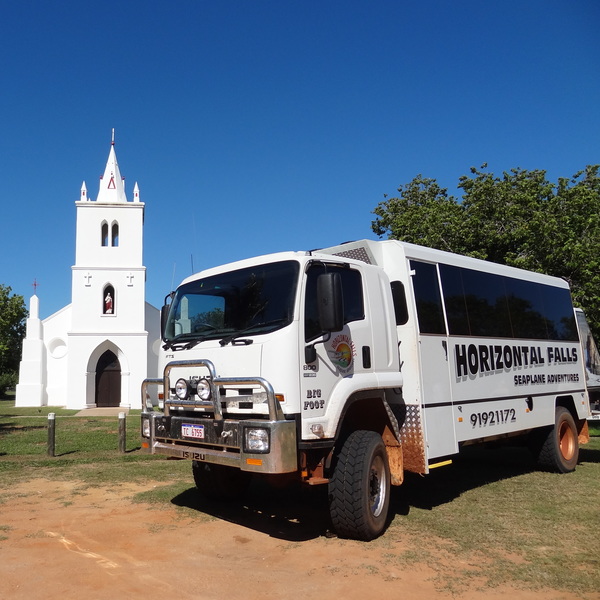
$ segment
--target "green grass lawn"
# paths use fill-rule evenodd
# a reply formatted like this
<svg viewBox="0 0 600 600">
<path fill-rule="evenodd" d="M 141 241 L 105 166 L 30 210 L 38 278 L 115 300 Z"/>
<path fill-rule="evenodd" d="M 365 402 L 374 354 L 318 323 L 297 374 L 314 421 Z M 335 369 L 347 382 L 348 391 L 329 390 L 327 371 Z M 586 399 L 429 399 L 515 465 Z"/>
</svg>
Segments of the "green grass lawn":
<svg viewBox="0 0 600 600">
<path fill-rule="evenodd" d="M 130 411 L 126 418 L 126 453 L 119 452 L 119 417 L 75 416 L 79 411 L 62 409 L 53 407 L 15 408 L 13 398 L 0 399 L 0 489 L 10 482 L 18 479 L 42 476 L 49 478 L 69 477 L 97 483 L 127 481 L 142 481 L 146 479 L 163 478 L 161 465 L 165 461 L 159 457 L 148 455 L 140 451 L 140 411 Z M 48 456 L 48 413 L 55 413 L 55 457 Z"/>
<path fill-rule="evenodd" d="M 472 585 L 491 586 L 506 584 L 524 588 L 568 590 L 583 597 L 600 591 L 600 550 L 596 541 L 600 524 L 600 424 L 591 424 L 591 442 L 581 448 L 580 463 L 574 473 L 563 475 L 539 472 L 525 448 L 488 449 L 472 447 L 457 457 L 451 466 L 434 470 L 426 478 L 408 474 L 404 485 L 392 491 L 393 520 L 385 535 L 365 546 L 365 550 L 389 546 L 398 540 L 402 541 L 386 554 L 380 571 L 425 563 L 438 571 L 439 587 L 455 594 Z M 76 417 L 76 412 L 52 408 L 14 409 L 14 399 L 0 399 L 0 505 L 13 482 L 36 477 L 79 480 L 84 485 L 101 485 L 137 481 L 164 481 L 164 485 L 138 495 L 136 501 L 183 507 L 188 518 L 205 519 L 208 512 L 218 517 L 243 522 L 243 511 L 279 515 L 298 528 L 298 519 L 294 520 L 294 505 L 306 518 L 300 522 L 317 536 L 326 533 L 326 519 L 326 492 L 320 487 L 308 492 L 309 496 L 279 490 L 255 495 L 255 499 L 243 509 L 214 509 L 196 499 L 189 461 L 172 461 L 140 451 L 139 410 L 128 414 L 126 453 L 119 452 L 118 417 Z M 56 413 L 56 457 L 47 456 L 47 413 Z"/>
<path fill-rule="evenodd" d="M 415 544 L 406 555 L 395 557 L 400 562 L 409 560 L 436 566 L 440 556 L 454 565 L 452 572 L 442 568 L 439 573 L 441 587 L 458 593 L 474 579 L 482 579 L 487 587 L 505 583 L 535 589 L 549 588 L 584 595 L 600 592 L 600 551 L 597 544 L 598 529 L 600 525 L 600 430 L 594 426 L 590 443 L 581 447 L 580 462 L 575 472 L 563 475 L 538 471 L 526 448 L 500 448 L 491 450 L 473 447 L 460 456 L 451 467 L 434 471 L 425 478 L 410 475 L 404 485 L 406 490 L 398 489 L 397 514 L 388 532 L 398 531 L 415 539 L 428 542 Z"/>
</svg>

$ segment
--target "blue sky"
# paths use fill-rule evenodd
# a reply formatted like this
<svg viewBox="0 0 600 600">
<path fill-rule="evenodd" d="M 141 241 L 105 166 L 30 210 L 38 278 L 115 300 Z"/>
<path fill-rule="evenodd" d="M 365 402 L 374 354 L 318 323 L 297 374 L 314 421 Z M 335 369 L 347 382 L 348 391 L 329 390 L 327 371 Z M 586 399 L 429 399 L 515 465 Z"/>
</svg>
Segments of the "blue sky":
<svg viewBox="0 0 600 600">
<path fill-rule="evenodd" d="M 196 270 L 263 253 L 317 248 L 364 237 L 376 239 L 371 229 L 374 206 L 418 174 L 433 178 L 456 195 L 457 178 L 485 162 L 496 175 L 515 167 L 546 170 L 553 181 L 600 162 L 600 5 L 596 0 L 464 1 L 193 0 L 108 2 L 0 0 L 0 200 L 1 204 L 0 281 L 28 300 L 36 278 L 42 318 L 70 303 L 75 247 L 75 205 L 83 179 L 93 200 L 109 153 L 112 127 L 116 130 L 116 152 L 130 201 L 136 180 L 146 205 L 144 260 L 147 270 L 147 300 L 158 307 L 173 284 Z"/>
</svg>

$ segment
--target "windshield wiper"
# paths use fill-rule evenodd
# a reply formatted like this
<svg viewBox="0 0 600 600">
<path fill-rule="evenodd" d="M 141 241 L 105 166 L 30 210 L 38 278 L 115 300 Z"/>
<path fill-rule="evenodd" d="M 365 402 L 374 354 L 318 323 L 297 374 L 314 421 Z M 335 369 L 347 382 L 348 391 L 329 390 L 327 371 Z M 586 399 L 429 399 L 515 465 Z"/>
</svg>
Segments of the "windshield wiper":
<svg viewBox="0 0 600 600">
<path fill-rule="evenodd" d="M 166 350 L 172 349 L 177 351 L 183 349 L 187 350 L 192 348 L 201 342 L 208 339 L 209 335 L 198 336 L 193 334 L 181 334 L 168 341 L 163 345 L 163 349 Z"/>
<path fill-rule="evenodd" d="M 278 318 L 280 319 L 269 320 L 271 321 L 262 322 L 251 325 L 232 334 L 222 338 L 219 342 L 221 346 L 225 346 L 231 342 L 237 339 L 243 335 L 255 329 L 258 329 L 285 322 L 289 319 L 286 318 Z M 247 344 L 251 344 L 254 340 L 243 340 Z"/>
</svg>

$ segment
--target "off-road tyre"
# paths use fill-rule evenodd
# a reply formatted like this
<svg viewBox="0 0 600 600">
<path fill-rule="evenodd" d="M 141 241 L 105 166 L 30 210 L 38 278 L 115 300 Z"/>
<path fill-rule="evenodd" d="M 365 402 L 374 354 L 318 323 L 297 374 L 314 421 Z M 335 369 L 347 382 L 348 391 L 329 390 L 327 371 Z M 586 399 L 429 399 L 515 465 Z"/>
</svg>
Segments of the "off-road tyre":
<svg viewBox="0 0 600 600">
<path fill-rule="evenodd" d="M 579 452 L 579 446 L 577 426 L 571 413 L 568 409 L 558 406 L 556 410 L 555 425 L 548 430 L 542 441 L 538 456 L 538 464 L 542 469 L 554 472 L 562 473 L 566 473 L 574 471 L 578 462 Z"/>
<path fill-rule="evenodd" d="M 198 489 L 202 495 L 211 500 L 226 501 L 232 501 L 242 496 L 249 486 L 251 478 L 251 474 L 233 467 L 229 467 L 196 461 L 192 461 L 192 471 L 195 483 Z"/>
<path fill-rule="evenodd" d="M 360 540 L 368 541 L 380 536 L 388 525 L 390 494 L 390 473 L 386 448 L 380 435 L 373 431 L 359 430 L 350 434 L 337 455 L 333 474 L 329 483 L 329 503 L 330 515 L 333 527 L 339 536 Z"/>
</svg>

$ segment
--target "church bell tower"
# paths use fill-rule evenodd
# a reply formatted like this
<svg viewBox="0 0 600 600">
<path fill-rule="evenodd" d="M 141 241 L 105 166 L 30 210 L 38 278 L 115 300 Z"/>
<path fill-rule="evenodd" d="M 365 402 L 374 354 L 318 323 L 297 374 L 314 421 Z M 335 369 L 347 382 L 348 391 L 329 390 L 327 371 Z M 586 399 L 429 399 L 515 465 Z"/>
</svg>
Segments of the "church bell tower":
<svg viewBox="0 0 600 600">
<path fill-rule="evenodd" d="M 67 407 L 82 405 L 81 391 L 85 389 L 85 405 L 89 407 L 116 406 L 131 406 L 132 395 L 137 394 L 138 380 L 144 377 L 147 370 L 147 332 L 145 328 L 145 268 L 143 264 L 143 234 L 144 204 L 140 200 L 137 182 L 133 190 L 133 201 L 127 201 L 124 181 L 115 155 L 114 130 L 108 158 L 95 201 L 88 197 L 85 181 L 82 186 L 80 198 L 76 203 L 76 252 L 72 275 L 71 327 L 68 333 L 68 390 Z"/>
</svg>

